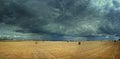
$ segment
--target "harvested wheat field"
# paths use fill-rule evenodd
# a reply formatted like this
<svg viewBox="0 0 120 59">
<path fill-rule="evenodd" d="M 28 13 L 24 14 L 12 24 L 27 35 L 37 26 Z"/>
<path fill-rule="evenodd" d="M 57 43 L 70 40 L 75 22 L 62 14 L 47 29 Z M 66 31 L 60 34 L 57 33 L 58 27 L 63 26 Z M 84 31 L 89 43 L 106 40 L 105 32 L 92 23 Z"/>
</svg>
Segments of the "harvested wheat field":
<svg viewBox="0 0 120 59">
<path fill-rule="evenodd" d="M 78 42 L 73 42 L 51 41 L 36 41 L 38 42 L 32 41 L 22 41 L 10 42 L 6 41 L 8 42 L 2 42 L 1 40 L 0 45 L 0 59 L 120 59 L 120 42 L 118 41 L 119 42 L 107 41 L 84 41 L 80 43 L 82 44 L 78 45 Z"/>
</svg>

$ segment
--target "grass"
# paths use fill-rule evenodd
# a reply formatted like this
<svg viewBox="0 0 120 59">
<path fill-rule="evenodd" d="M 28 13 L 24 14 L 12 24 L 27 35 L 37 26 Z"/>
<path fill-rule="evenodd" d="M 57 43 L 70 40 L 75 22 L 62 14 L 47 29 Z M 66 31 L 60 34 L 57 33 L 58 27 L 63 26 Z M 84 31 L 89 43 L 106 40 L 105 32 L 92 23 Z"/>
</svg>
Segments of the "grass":
<svg viewBox="0 0 120 59">
<path fill-rule="evenodd" d="M 10 41 L 2 42 L 1 40 L 0 45 L 0 59 L 109 59 L 113 58 L 113 57 L 110 56 L 114 56 L 114 58 L 114 59 L 120 59 L 119 54 L 120 56 L 120 47 L 119 49 L 120 44 L 119 44 L 120 42 L 104 41 L 84 41 L 80 43 L 82 44 L 78 45 L 78 42 L 72 42 L 56 41 L 36 41 L 38 42 L 34 41 L 20 41 L 8 42 Z M 115 51 L 119 51 L 115 53 L 114 53 Z M 117 46 L 117 50 L 116 48 Z"/>
</svg>

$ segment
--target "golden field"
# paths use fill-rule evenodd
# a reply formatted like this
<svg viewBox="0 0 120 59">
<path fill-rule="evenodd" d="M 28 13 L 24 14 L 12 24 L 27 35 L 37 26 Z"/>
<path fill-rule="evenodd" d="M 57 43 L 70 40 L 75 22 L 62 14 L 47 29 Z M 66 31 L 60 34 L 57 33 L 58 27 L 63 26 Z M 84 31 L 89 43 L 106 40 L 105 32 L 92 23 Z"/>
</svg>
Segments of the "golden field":
<svg viewBox="0 0 120 59">
<path fill-rule="evenodd" d="M 74 42 L 58 41 L 36 41 L 38 42 L 34 41 L 5 41 L 7 42 L 0 41 L 0 59 L 120 59 L 120 42 L 118 41 L 119 42 L 107 41 L 82 41 L 80 45 L 78 45 L 78 42 Z"/>
</svg>

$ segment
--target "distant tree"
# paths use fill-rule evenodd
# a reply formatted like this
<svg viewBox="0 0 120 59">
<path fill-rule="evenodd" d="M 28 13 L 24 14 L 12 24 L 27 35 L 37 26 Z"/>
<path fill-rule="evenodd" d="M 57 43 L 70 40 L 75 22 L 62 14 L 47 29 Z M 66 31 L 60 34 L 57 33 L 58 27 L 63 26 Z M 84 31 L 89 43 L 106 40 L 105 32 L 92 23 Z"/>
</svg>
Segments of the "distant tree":
<svg viewBox="0 0 120 59">
<path fill-rule="evenodd" d="M 119 40 L 120 42 L 120 39 Z"/>
<path fill-rule="evenodd" d="M 115 39 L 114 42 L 117 42 Z"/>
<path fill-rule="evenodd" d="M 68 39 L 67 42 L 69 42 Z"/>
<path fill-rule="evenodd" d="M 14 40 L 12 38 L 6 37 L 0 37 L 1 42 L 2 41 L 7 40 Z"/>
<path fill-rule="evenodd" d="M 6 40 L 8 39 L 5 37 L 0 37 L 0 39 L 1 41 Z"/>
<path fill-rule="evenodd" d="M 82 44 L 80 43 L 82 42 L 78 42 L 78 45 Z"/>
</svg>

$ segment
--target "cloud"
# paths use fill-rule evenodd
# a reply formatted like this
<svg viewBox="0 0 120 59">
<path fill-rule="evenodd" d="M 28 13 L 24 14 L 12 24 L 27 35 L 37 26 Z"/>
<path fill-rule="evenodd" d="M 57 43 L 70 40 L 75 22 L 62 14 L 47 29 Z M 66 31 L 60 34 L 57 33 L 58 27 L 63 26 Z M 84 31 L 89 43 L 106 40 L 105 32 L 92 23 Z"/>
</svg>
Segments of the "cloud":
<svg viewBox="0 0 120 59">
<path fill-rule="evenodd" d="M 0 27 L 0 38 L 2 38 L 6 37 L 12 39 L 42 39 L 42 36 L 36 34 L 30 33 L 25 33 L 23 32 L 21 31 L 24 31 L 25 31 L 25 30 L 19 27 L 13 25 L 9 25 L 2 23 L 0 25 L 1 29 Z M 15 32 L 18 30 L 22 30 L 19 32 Z"/>
<path fill-rule="evenodd" d="M 16 30 L 16 32 L 23 33 L 32 33 L 41 35 L 46 36 L 48 36 L 48 38 L 57 37 L 62 36 L 60 37 L 69 36 L 76 36 L 80 37 L 81 36 L 85 37 L 90 36 L 94 36 L 115 35 L 119 35 L 120 33 L 120 27 L 119 29 L 120 21 L 120 15 L 119 17 L 120 11 L 119 13 L 120 7 L 120 1 L 118 0 L 68 0 L 70 1 L 64 0 L 10 0 L 12 1 L 6 0 L 1 0 L 0 3 L 0 8 L 1 6 L 0 13 L 0 22 L 9 25 L 14 25 L 20 28 L 22 28 L 22 30 Z"/>
</svg>

